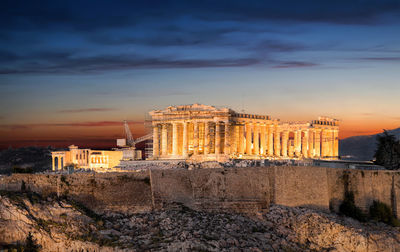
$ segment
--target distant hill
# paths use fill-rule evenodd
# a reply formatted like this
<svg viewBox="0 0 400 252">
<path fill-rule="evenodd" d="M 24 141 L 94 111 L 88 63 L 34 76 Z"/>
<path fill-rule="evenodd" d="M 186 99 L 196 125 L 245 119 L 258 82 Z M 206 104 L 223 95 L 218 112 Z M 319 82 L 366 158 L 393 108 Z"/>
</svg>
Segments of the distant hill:
<svg viewBox="0 0 400 252">
<path fill-rule="evenodd" d="M 339 155 L 344 159 L 355 160 L 366 160 L 364 161 L 372 160 L 375 153 L 377 143 L 376 138 L 378 134 L 374 134 L 376 135 L 355 136 L 344 139 L 339 141 Z M 388 131 L 389 133 L 395 135 L 400 140 L 400 128 Z"/>
</svg>

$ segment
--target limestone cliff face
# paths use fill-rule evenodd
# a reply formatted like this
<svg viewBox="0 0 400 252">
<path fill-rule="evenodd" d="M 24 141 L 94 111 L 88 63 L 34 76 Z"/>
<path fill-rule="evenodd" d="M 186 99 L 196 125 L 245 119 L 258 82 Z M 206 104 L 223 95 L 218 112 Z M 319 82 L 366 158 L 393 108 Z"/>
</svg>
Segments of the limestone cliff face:
<svg viewBox="0 0 400 252">
<path fill-rule="evenodd" d="M 37 194 L 31 194 L 28 198 L 26 194 L 9 194 L 9 197 L 5 196 L 0 196 L 0 244 L 12 244 L 24 242 L 29 232 L 30 232 L 37 241 L 42 247 L 44 251 L 81 251 L 82 249 L 90 251 L 99 251 L 100 245 L 90 241 L 98 231 L 99 225 L 95 220 L 80 212 L 76 208 L 64 201 L 56 201 L 52 199 L 46 200 L 41 199 Z M 103 246 L 101 251 L 115 251 L 112 247 Z"/>
<path fill-rule="evenodd" d="M 99 215 L 73 202 L 51 198 L 43 199 L 40 195 L 29 193 L 4 193 L 0 198 L 0 244 L 9 244 L 24 241 L 29 231 L 45 251 L 361 251 L 400 251 L 400 230 L 379 223 L 363 224 L 351 219 L 306 208 L 288 207 L 272 205 L 269 212 L 252 215 L 198 211 L 188 208 L 181 204 L 172 204 L 160 211 L 130 214 L 124 214 L 109 211 Z"/>
</svg>

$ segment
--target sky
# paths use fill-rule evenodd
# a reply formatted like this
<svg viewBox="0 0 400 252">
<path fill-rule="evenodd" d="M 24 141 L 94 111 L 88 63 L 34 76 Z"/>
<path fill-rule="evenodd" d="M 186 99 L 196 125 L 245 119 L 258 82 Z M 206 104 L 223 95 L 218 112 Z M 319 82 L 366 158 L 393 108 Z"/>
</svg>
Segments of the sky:
<svg viewBox="0 0 400 252">
<path fill-rule="evenodd" d="M 339 0 L 335 1 L 306 0 L 258 1 L 166 1 L 33 1 L 3 0 L 0 17 L 0 148 L 40 145 L 65 147 L 73 143 L 83 147 L 110 147 L 115 145 L 115 139 L 123 136 L 122 120 L 128 120 L 134 138 L 143 135 L 148 129 L 144 123 L 150 110 L 176 105 L 200 103 L 231 108 L 239 112 L 267 115 L 286 121 L 310 121 L 322 115 L 340 119 L 340 138 L 378 133 L 385 129 L 400 128 L 400 1 Z"/>
</svg>

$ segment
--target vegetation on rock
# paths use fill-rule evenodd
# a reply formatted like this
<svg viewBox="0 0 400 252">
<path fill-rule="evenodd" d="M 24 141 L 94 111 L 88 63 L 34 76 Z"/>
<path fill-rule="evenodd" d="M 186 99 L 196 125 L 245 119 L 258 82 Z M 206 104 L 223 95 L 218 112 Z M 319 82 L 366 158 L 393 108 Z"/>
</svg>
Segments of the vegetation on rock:
<svg viewBox="0 0 400 252">
<path fill-rule="evenodd" d="M 397 137 L 391 134 L 390 134 L 385 130 L 383 134 L 377 136 L 377 140 L 378 144 L 377 149 L 374 156 L 376 159 L 375 163 L 379 165 L 381 165 L 388 169 L 396 170 L 400 168 L 400 141 L 395 138 Z"/>
<path fill-rule="evenodd" d="M 358 220 L 361 222 L 365 222 L 366 220 L 366 216 L 362 211 L 362 210 L 355 205 L 354 197 L 354 193 L 350 191 L 346 191 L 345 193 L 345 197 L 339 208 L 340 213 Z"/>
<path fill-rule="evenodd" d="M 392 226 L 396 227 L 400 226 L 400 222 L 399 220 L 395 218 L 390 207 L 384 203 L 377 201 L 373 201 L 373 204 L 371 205 L 369 210 L 370 214 L 370 218 L 373 220 L 385 223 Z"/>
</svg>

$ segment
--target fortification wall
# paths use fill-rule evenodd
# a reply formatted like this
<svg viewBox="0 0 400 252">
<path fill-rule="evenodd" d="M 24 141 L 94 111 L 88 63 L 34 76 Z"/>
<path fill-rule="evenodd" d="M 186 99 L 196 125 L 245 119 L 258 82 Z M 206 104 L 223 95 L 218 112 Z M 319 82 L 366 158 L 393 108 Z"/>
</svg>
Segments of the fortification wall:
<svg viewBox="0 0 400 252">
<path fill-rule="evenodd" d="M 62 195 L 67 195 L 97 211 L 112 210 L 126 212 L 137 212 L 163 208 L 171 206 L 175 203 L 180 203 L 195 209 L 208 210 L 230 210 L 238 212 L 252 212 L 267 209 L 270 203 L 288 206 L 305 206 L 318 209 L 338 211 L 346 190 L 354 193 L 355 199 L 355 204 L 366 212 L 375 199 L 390 205 L 397 216 L 400 212 L 400 173 L 391 171 L 373 171 L 317 167 L 285 166 L 274 167 L 261 167 L 201 169 L 188 170 L 184 169 L 174 169 L 118 173 L 78 173 L 70 175 L 20 174 L 0 177 L 0 190 L 19 191 L 23 180 L 26 188 L 43 194 L 58 193 Z"/>
<path fill-rule="evenodd" d="M 327 211 L 329 208 L 328 182 L 327 173 L 327 168 L 315 167 L 307 167 L 270 167 L 274 172 L 275 181 L 274 186 L 274 198 L 273 202 L 276 204 L 294 207 L 295 206 L 305 206 Z"/>
<path fill-rule="evenodd" d="M 268 207 L 270 200 L 268 168 L 244 168 L 234 169 L 208 169 L 186 170 L 157 170 L 151 172 L 152 187 L 154 199 L 155 208 L 161 208 L 173 202 L 177 202 L 182 203 L 194 209 L 221 210 L 225 210 L 229 209 L 234 211 L 245 212 L 259 211 Z"/>
<path fill-rule="evenodd" d="M 15 174 L 11 176 L 0 178 L 0 190 L 17 191 L 21 190 L 23 180 L 27 189 L 45 195 L 54 194 L 65 195 L 77 201 L 98 212 L 106 210 L 113 210 L 123 212 L 135 212 L 148 211 L 152 209 L 152 199 L 149 172 L 136 172 L 134 173 L 95 173 L 97 174 L 78 173 L 67 175 L 26 174 Z"/>
<path fill-rule="evenodd" d="M 329 191 L 330 205 L 333 210 L 337 212 L 339 211 L 339 207 L 344 198 L 346 190 L 353 193 L 356 206 L 360 207 L 364 212 L 368 212 L 369 208 L 375 200 L 382 202 L 392 207 L 395 213 L 397 211 L 398 205 L 396 199 L 400 193 L 400 183 L 396 183 L 400 178 L 400 172 L 381 170 L 377 171 L 369 170 L 335 169 L 327 169 L 328 182 L 329 186 Z"/>
</svg>

